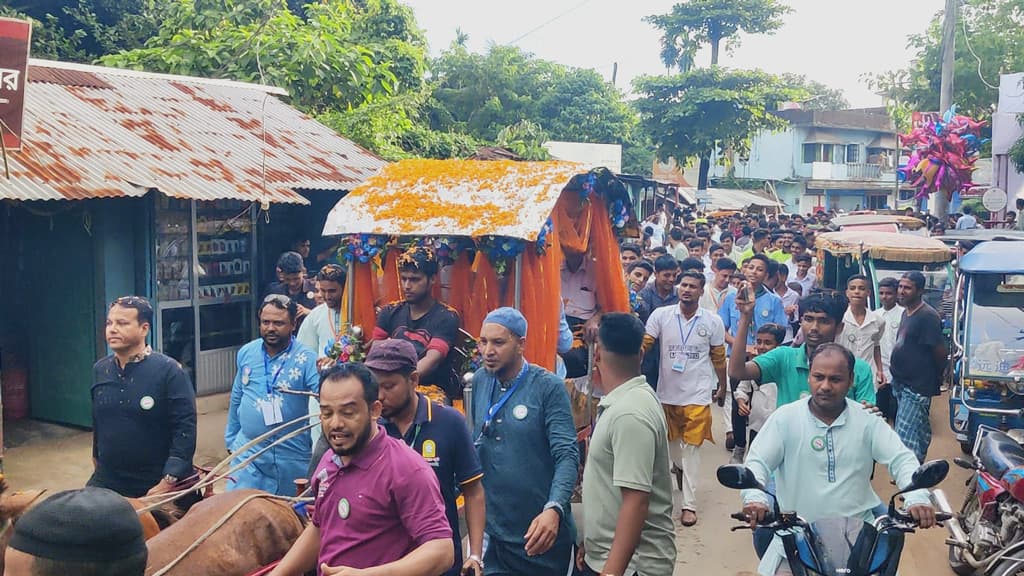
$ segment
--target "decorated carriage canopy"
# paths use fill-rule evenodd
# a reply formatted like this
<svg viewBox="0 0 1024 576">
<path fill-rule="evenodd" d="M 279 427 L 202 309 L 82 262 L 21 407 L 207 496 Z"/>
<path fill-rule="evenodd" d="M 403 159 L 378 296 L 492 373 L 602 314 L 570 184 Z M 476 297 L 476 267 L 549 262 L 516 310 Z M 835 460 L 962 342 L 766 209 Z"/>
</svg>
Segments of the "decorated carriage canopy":
<svg viewBox="0 0 1024 576">
<path fill-rule="evenodd" d="M 855 258 L 861 258 L 863 254 L 873 259 L 891 261 L 921 263 L 936 263 L 947 262 L 952 259 L 952 253 L 946 245 L 936 239 L 906 234 L 857 230 L 825 233 L 818 236 L 815 243 L 816 248 L 838 255 L 849 255 Z"/>
<path fill-rule="evenodd" d="M 414 245 L 427 246 L 435 252 L 441 269 L 434 296 L 457 311 L 464 331 L 476 337 L 487 312 L 501 306 L 514 306 L 517 269 L 521 288 L 519 307 L 530 323 L 525 355 L 533 362 L 553 370 L 561 309 L 561 272 L 565 254 L 583 254 L 597 287 L 597 302 L 602 311 L 629 311 L 629 301 L 618 256 L 618 235 L 635 234 L 637 223 L 627 191 L 614 174 L 603 168 L 591 170 L 577 163 L 462 160 L 413 160 L 395 162 L 342 198 L 327 217 L 323 236 L 343 236 L 338 259 L 353 263 L 353 322 L 371 334 L 375 307 L 400 299 L 398 260 L 403 251 Z"/>
</svg>

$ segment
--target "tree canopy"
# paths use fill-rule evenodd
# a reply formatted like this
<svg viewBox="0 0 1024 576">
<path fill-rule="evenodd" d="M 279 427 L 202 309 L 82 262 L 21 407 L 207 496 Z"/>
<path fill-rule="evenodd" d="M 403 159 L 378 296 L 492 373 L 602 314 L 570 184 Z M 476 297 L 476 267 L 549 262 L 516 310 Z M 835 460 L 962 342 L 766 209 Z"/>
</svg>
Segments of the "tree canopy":
<svg viewBox="0 0 1024 576">
<path fill-rule="evenodd" d="M 670 13 L 651 16 L 645 19 L 661 31 L 662 39 L 661 58 L 668 68 L 684 72 L 693 68 L 695 55 L 700 46 L 707 44 L 711 46 L 711 65 L 718 65 L 721 41 L 725 41 L 727 50 L 734 48 L 740 43 L 737 36 L 740 31 L 751 34 L 773 33 L 783 25 L 782 17 L 791 12 L 790 8 L 775 0 L 686 0 L 674 5 Z"/>
<path fill-rule="evenodd" d="M 801 98 L 804 94 L 778 77 L 759 71 L 735 70 L 713 67 L 670 76 L 644 76 L 636 80 L 635 87 L 642 96 L 636 103 L 641 115 L 642 125 L 657 145 L 659 159 L 699 157 L 703 166 L 715 150 L 745 151 L 748 147 L 750 135 L 758 131 L 785 128 L 786 122 L 771 112 L 777 103 Z M 702 169 L 703 185 L 697 185 L 701 190 L 706 188 L 707 166 Z"/>
<path fill-rule="evenodd" d="M 953 99 L 960 113 L 980 119 L 989 119 L 998 100 L 998 90 L 992 87 L 998 85 L 999 75 L 1024 70 L 1024 4 L 1018 0 L 964 0 L 959 16 L 960 22 L 956 29 Z M 866 78 L 868 85 L 891 100 L 908 104 L 914 109 L 924 111 L 938 111 L 941 73 L 941 32 L 943 15 L 941 11 L 933 17 L 926 31 L 909 36 L 907 45 L 915 50 L 915 57 L 907 68 L 871 75 Z"/>
</svg>

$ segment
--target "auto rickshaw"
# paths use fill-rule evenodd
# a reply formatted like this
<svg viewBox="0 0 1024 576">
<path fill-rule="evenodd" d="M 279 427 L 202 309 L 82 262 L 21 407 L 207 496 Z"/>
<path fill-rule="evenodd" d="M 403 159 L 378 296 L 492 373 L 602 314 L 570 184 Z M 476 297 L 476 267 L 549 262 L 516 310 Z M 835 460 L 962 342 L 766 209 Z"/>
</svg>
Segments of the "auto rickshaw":
<svg viewBox="0 0 1024 576">
<path fill-rule="evenodd" d="M 952 253 L 943 243 L 931 238 L 892 232 L 862 231 L 842 231 L 819 234 L 814 245 L 817 250 L 817 279 L 823 288 L 845 290 L 847 279 L 856 274 L 864 274 L 872 281 L 871 308 L 879 307 L 878 282 L 887 277 L 900 278 L 905 272 L 916 271 L 923 273 L 926 279 L 926 291 L 923 300 L 940 312 L 944 300 L 949 302 L 953 294 L 954 277 L 951 265 Z"/>
<path fill-rule="evenodd" d="M 973 447 L 979 426 L 984 425 L 1007 432 L 1016 430 L 1024 434 L 1024 261 L 1021 257 L 1022 244 L 1011 241 L 992 241 L 979 244 L 959 260 L 956 305 L 954 309 L 951 364 L 953 391 L 950 397 L 950 425 L 963 450 L 969 453 Z"/>
<path fill-rule="evenodd" d="M 925 222 L 917 218 L 903 215 L 879 214 L 851 214 L 834 217 L 831 223 L 841 231 L 869 231 L 900 232 L 913 234 L 921 236 L 926 236 Z"/>
</svg>

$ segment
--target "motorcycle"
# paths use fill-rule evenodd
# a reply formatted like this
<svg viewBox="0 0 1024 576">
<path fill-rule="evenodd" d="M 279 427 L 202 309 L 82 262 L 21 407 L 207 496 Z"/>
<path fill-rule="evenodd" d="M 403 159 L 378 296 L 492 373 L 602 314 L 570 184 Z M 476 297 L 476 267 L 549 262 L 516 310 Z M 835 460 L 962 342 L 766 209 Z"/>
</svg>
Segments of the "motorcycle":
<svg viewBox="0 0 1024 576">
<path fill-rule="evenodd" d="M 913 533 L 917 526 L 912 518 L 896 507 L 896 496 L 913 490 L 934 488 L 946 477 L 950 465 L 942 459 L 925 463 L 915 471 L 910 485 L 892 496 L 889 503 L 888 514 L 880 516 L 872 523 L 867 523 L 858 518 L 826 518 L 809 523 L 794 512 L 780 510 L 775 496 L 758 481 L 751 470 L 740 464 L 720 466 L 717 471 L 718 481 L 724 486 L 735 489 L 757 489 L 771 496 L 774 511 L 760 523 L 757 530 L 780 538 L 793 576 L 895 576 L 898 567 L 906 533 Z M 755 548 L 759 557 L 763 556 L 770 540 L 762 538 L 755 532 Z M 952 518 L 952 514 L 940 508 L 936 513 L 936 519 L 941 522 Z M 743 512 L 731 514 L 732 518 L 746 522 L 747 516 Z M 732 527 L 733 531 L 750 528 L 749 523 Z"/>
<path fill-rule="evenodd" d="M 1019 557 L 1024 553 L 1024 450 L 1020 439 L 999 430 L 983 425 L 978 428 L 971 461 L 960 458 L 954 460 L 957 465 L 975 472 L 967 481 L 967 493 L 959 513 L 946 524 L 949 534 L 949 563 L 954 572 L 961 576 L 1003 576 L 1024 575 L 1024 558 Z"/>
</svg>

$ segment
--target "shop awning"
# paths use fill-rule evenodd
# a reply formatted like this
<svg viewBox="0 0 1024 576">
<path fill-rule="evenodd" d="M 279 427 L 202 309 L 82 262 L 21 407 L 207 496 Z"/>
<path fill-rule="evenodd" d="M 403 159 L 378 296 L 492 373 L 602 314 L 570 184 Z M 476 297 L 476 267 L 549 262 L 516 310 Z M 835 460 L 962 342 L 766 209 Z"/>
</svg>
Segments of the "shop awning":
<svg viewBox="0 0 1024 576">
<path fill-rule="evenodd" d="M 560 194 L 573 177 L 588 171 L 583 165 L 562 161 L 534 162 L 462 160 L 404 160 L 386 166 L 377 174 L 342 198 L 328 216 L 323 233 L 328 236 L 359 233 L 418 236 L 466 236 L 498 235 L 534 241 L 552 211 Z"/>
<path fill-rule="evenodd" d="M 707 196 L 697 194 L 695 189 L 686 189 L 686 194 L 691 194 L 696 198 L 707 198 L 707 200 L 700 199 L 700 203 L 704 211 L 729 210 L 745 210 L 750 207 L 765 208 L 781 208 L 780 203 L 756 191 L 736 189 L 710 188 L 705 191 Z M 679 192 L 685 192 L 681 188 Z"/>
<path fill-rule="evenodd" d="M 29 200 L 77 200 L 102 197 L 134 197 L 155 190 L 172 197 L 202 200 L 229 199 L 274 203 L 309 203 L 297 190 L 350 190 L 380 169 L 384 161 L 278 99 L 287 93 L 277 88 L 243 83 L 166 75 L 32 59 L 29 66 L 23 150 L 8 153 L 11 179 L 0 177 L 0 199 Z"/>
</svg>

